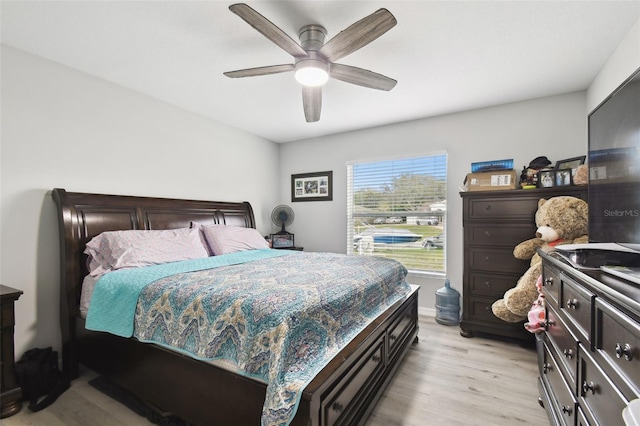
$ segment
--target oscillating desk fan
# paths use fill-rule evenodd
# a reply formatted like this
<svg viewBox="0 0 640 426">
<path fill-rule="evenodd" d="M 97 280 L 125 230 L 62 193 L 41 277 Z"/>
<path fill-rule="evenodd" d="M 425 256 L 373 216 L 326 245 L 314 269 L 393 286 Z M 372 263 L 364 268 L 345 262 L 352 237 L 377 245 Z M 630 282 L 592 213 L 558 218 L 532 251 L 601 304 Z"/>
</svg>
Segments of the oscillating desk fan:
<svg viewBox="0 0 640 426">
<path fill-rule="evenodd" d="M 283 205 L 279 205 L 272 210 L 271 219 L 274 224 L 281 227 L 281 230 L 277 233 L 271 234 L 272 248 L 290 248 L 294 247 L 294 234 L 286 231 L 286 227 L 292 224 L 295 217 L 293 210 L 289 206 Z"/>
</svg>

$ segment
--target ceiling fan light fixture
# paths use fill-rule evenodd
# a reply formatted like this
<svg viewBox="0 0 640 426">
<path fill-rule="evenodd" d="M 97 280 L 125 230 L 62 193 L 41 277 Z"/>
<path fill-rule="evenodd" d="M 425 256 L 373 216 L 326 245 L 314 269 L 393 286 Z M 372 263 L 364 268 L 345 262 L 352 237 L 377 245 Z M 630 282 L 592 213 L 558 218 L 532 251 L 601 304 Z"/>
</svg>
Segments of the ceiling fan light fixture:
<svg viewBox="0 0 640 426">
<path fill-rule="evenodd" d="M 305 59 L 297 62 L 295 66 L 295 79 L 301 84 L 305 86 L 315 87 L 324 85 L 329 79 L 328 67 L 326 63 L 317 59 Z"/>
</svg>

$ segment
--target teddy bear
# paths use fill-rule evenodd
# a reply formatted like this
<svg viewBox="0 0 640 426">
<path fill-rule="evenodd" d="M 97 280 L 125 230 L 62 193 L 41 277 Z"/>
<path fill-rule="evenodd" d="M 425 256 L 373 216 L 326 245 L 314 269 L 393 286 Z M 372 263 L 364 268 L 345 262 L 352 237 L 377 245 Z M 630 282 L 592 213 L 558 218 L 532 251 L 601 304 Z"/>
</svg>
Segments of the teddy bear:
<svg viewBox="0 0 640 426">
<path fill-rule="evenodd" d="M 506 291 L 502 299 L 498 300 L 492 304 L 492 311 L 495 316 L 507 322 L 517 322 L 527 319 L 529 311 L 538 304 L 539 290 L 536 284 L 542 273 L 542 261 L 536 250 L 563 244 L 582 243 L 588 242 L 588 204 L 583 200 L 570 196 L 558 196 L 547 200 L 543 198 L 538 201 L 538 208 L 535 214 L 535 222 L 537 226 L 536 237 L 519 243 L 514 249 L 514 257 L 525 260 L 531 259 L 529 268 L 518 280 L 515 287 Z"/>
</svg>

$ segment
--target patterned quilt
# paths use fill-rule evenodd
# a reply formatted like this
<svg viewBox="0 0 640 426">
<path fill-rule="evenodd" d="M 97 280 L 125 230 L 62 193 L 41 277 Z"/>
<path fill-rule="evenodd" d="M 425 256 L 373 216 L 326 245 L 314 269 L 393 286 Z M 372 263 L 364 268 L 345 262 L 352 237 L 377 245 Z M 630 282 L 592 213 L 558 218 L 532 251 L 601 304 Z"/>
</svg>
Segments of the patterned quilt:
<svg viewBox="0 0 640 426">
<path fill-rule="evenodd" d="M 232 264 L 209 269 L 172 275 L 156 280 L 142 289 L 136 305 L 133 336 L 141 340 L 176 348 L 197 358 L 211 361 L 235 372 L 268 383 L 262 417 L 263 426 L 286 425 L 293 419 L 304 388 L 313 378 L 348 342 L 385 309 L 411 290 L 405 279 L 407 271 L 401 264 L 389 259 L 326 253 L 290 252 L 288 255 L 260 259 L 241 264 Z"/>
</svg>

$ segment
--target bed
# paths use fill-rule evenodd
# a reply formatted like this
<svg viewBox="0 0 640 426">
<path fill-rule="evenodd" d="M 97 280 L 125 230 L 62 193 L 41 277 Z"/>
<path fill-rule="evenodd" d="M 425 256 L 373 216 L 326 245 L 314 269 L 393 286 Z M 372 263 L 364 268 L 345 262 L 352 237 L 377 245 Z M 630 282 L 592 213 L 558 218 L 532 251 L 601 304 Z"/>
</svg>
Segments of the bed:
<svg viewBox="0 0 640 426">
<path fill-rule="evenodd" d="M 93 370 L 135 396 L 162 416 L 176 416 L 195 425 L 256 425 L 261 424 L 268 386 L 264 381 L 220 367 L 159 344 L 146 343 L 134 337 L 121 337 L 107 332 L 87 330 L 80 303 L 83 279 L 88 273 L 85 246 L 92 238 L 106 231 L 129 230 L 163 230 L 189 228 L 194 222 L 203 225 L 227 225 L 244 228 L 255 228 L 255 218 L 250 204 L 246 202 L 217 202 L 68 192 L 57 187 L 52 194 L 58 210 L 61 260 L 60 322 L 62 334 L 63 371 L 72 378 L 78 377 L 80 363 Z M 361 424 L 365 422 L 413 342 L 417 342 L 418 323 L 417 306 L 418 286 L 410 286 L 409 291 L 391 303 L 332 356 L 301 390 L 296 408 L 288 422 L 292 425 L 308 425 Z M 275 257 L 283 259 L 293 256 L 281 252 Z"/>
</svg>

